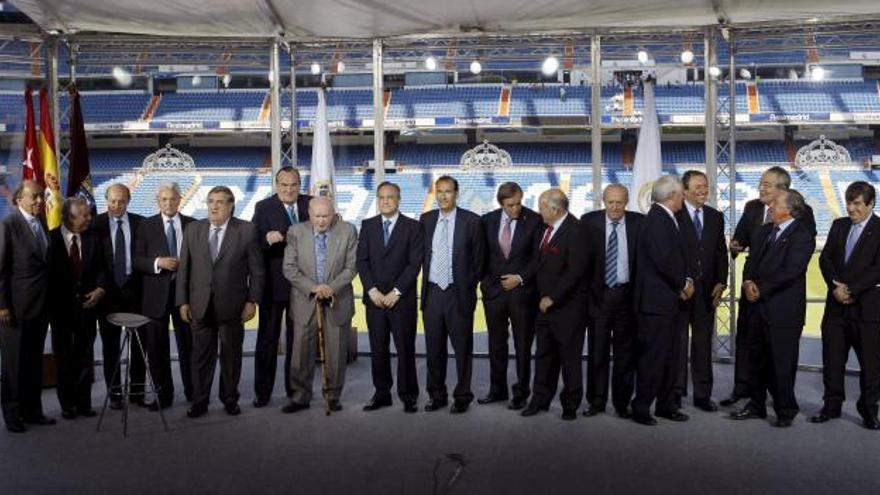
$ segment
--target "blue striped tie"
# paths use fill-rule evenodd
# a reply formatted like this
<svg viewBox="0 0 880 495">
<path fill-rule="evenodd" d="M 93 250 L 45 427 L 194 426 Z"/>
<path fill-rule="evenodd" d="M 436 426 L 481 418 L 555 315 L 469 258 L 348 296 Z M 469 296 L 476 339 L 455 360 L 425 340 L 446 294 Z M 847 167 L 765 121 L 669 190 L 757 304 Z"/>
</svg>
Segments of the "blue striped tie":
<svg viewBox="0 0 880 495">
<path fill-rule="evenodd" d="M 327 280 L 326 276 L 327 250 L 326 233 L 320 233 L 317 235 L 316 250 L 316 270 L 317 282 L 320 284 L 324 284 Z"/>
<path fill-rule="evenodd" d="M 612 221 L 612 231 L 609 237 L 606 253 L 605 272 L 605 281 L 607 286 L 614 288 L 617 284 L 618 237 L 617 230 L 619 223 L 618 221 Z"/>
</svg>

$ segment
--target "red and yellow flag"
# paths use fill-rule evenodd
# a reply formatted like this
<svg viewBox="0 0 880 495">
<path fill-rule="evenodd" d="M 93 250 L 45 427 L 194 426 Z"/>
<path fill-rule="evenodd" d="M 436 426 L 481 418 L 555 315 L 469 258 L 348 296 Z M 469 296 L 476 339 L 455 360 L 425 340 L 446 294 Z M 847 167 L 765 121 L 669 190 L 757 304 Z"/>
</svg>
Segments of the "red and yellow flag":
<svg viewBox="0 0 880 495">
<path fill-rule="evenodd" d="M 60 176 L 58 164 L 56 157 L 54 134 L 49 108 L 48 93 L 44 87 L 40 92 L 40 110 L 41 118 L 38 142 L 45 183 L 46 205 L 46 217 L 49 230 L 57 228 L 61 225 L 61 208 L 63 199 L 60 187 Z"/>
<path fill-rule="evenodd" d="M 26 110 L 25 142 L 23 147 L 22 168 L 22 180 L 34 180 L 42 185 L 44 180 L 36 134 L 36 130 L 32 96 L 30 86 L 25 90 L 24 99 Z"/>
</svg>

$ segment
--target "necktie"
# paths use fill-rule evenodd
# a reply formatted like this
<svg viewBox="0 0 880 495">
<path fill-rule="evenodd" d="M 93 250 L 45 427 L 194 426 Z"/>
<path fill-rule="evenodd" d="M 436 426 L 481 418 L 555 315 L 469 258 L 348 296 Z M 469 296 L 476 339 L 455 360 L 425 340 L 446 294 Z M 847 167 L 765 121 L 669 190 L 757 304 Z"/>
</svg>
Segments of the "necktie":
<svg viewBox="0 0 880 495">
<path fill-rule="evenodd" d="M 540 247 L 540 250 L 543 251 L 545 250 L 549 243 L 553 230 L 554 227 L 551 225 L 546 228 Z"/>
<path fill-rule="evenodd" d="M 123 228 L 123 221 L 120 219 L 116 219 L 117 225 L 115 234 L 114 257 L 114 279 L 117 287 L 121 287 L 125 284 L 127 276 L 126 243 Z"/>
<path fill-rule="evenodd" d="M 695 228 L 698 241 L 701 240 L 703 231 L 703 225 L 700 217 L 701 209 L 696 209 L 694 213 L 693 223 Z"/>
<path fill-rule="evenodd" d="M 857 242 L 859 238 L 859 234 L 861 229 L 861 226 L 857 224 L 853 224 L 850 229 L 847 239 L 845 247 L 845 263 L 848 261 Z"/>
<path fill-rule="evenodd" d="M 81 276 L 81 256 L 80 249 L 78 243 L 78 235 L 74 234 L 71 239 L 71 244 L 69 252 L 70 261 L 73 277 L 74 275 L 75 280 L 79 281 Z"/>
<path fill-rule="evenodd" d="M 287 214 L 292 225 L 298 223 L 298 219 L 296 210 L 295 205 L 291 204 L 293 205 L 288 205 L 286 208 Z"/>
<path fill-rule="evenodd" d="M 770 210 L 771 209 L 767 208 L 763 222 L 763 224 L 767 224 L 772 222 L 772 220 Z"/>
<path fill-rule="evenodd" d="M 442 218 L 440 234 L 441 238 L 440 248 L 437 253 L 436 262 L 439 269 L 438 278 L 435 283 L 444 291 L 451 284 L 450 253 L 448 238 L 448 218 Z"/>
<path fill-rule="evenodd" d="M 503 255 L 505 259 L 508 259 L 510 254 L 511 249 L 512 237 L 512 223 L 513 219 L 507 217 L 501 235 L 500 242 L 500 246 Z"/>
<path fill-rule="evenodd" d="M 177 257 L 178 254 L 177 249 L 177 243 L 176 232 L 173 220 L 169 219 L 167 222 L 166 235 L 166 239 L 169 255 L 169 256 L 173 257 Z"/>
<path fill-rule="evenodd" d="M 30 220 L 29 224 L 32 231 L 34 235 L 41 253 L 45 253 L 47 246 L 45 235 L 38 219 L 35 217 Z"/>
<path fill-rule="evenodd" d="M 383 223 L 383 238 L 384 246 L 387 247 L 390 237 L 390 232 L 391 220 L 384 220 Z"/>
<path fill-rule="evenodd" d="M 327 252 L 326 233 L 321 233 L 317 235 L 316 244 L 316 268 L 317 282 L 321 284 L 326 283 L 326 270 Z"/>
<path fill-rule="evenodd" d="M 221 230 L 221 227 L 213 227 L 211 235 L 209 239 L 209 245 L 212 262 L 216 261 L 219 254 L 220 247 L 220 243 L 219 234 Z"/>
<path fill-rule="evenodd" d="M 606 252 L 605 273 L 605 281 L 607 286 L 612 288 L 617 285 L 617 269 L 618 247 L 618 239 L 617 228 L 620 222 L 616 221 L 612 221 L 612 232 L 610 233 Z"/>
<path fill-rule="evenodd" d="M 777 237 L 780 231 L 780 227 L 778 225 L 773 227 L 770 234 L 767 239 L 766 244 L 768 249 L 774 245 L 777 239 Z"/>
</svg>

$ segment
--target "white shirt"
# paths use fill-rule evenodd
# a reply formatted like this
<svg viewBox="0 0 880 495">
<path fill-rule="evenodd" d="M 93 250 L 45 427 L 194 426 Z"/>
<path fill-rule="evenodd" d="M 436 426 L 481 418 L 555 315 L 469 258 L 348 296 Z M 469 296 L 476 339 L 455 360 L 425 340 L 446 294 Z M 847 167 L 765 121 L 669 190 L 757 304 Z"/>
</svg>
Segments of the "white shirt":
<svg viewBox="0 0 880 495">
<path fill-rule="evenodd" d="M 211 236 L 216 228 L 220 229 L 218 233 L 218 254 L 222 246 L 222 244 L 225 237 L 225 233 L 228 227 L 229 219 L 227 219 L 223 224 L 219 226 L 215 226 L 214 224 L 209 222 L 208 237 L 209 247 L 210 245 L 210 240 Z"/>
<path fill-rule="evenodd" d="M 116 251 L 116 232 L 119 227 L 117 224 L 118 220 L 122 220 L 122 226 L 125 243 L 126 269 L 126 274 L 129 275 L 132 273 L 131 257 L 131 229 L 128 215 L 126 211 L 121 217 L 115 217 L 109 214 L 108 215 L 108 219 L 110 226 L 110 236 L 114 254 Z"/>
<path fill-rule="evenodd" d="M 553 229 L 550 236 L 547 240 L 547 244 L 549 244 L 558 232 L 562 224 L 569 214 L 567 213 L 553 223 Z M 546 235 L 546 229 L 542 236 L 542 243 L 543 241 L 543 235 Z"/>
<path fill-rule="evenodd" d="M 776 235 L 777 236 L 773 239 L 774 243 L 795 220 L 795 218 L 791 218 L 787 220 L 778 225 L 779 229 L 779 230 Z"/>
<path fill-rule="evenodd" d="M 435 253 L 442 247 L 445 242 L 449 250 L 449 263 L 452 264 L 455 225 L 457 208 L 454 208 L 445 216 L 442 211 L 438 210 L 438 220 L 432 238 L 432 253 L 431 264 L 429 268 L 429 282 L 436 282 L 439 278 L 442 268 L 436 264 L 437 257 Z M 448 223 L 447 238 L 442 240 L 442 222 L 445 217 Z M 452 283 L 454 275 L 450 269 L 450 283 Z"/>
<path fill-rule="evenodd" d="M 82 257 L 82 245 L 81 234 L 75 234 L 70 231 L 62 223 L 61 230 L 62 235 L 67 252 L 68 256 L 73 242 L 73 236 L 76 235 L 77 237 L 76 242 L 79 249 L 81 259 Z"/>
<path fill-rule="evenodd" d="M 687 201 L 685 201 L 684 204 L 687 209 L 690 218 L 693 223 L 695 213 L 698 208 L 693 205 Z M 705 208 L 703 206 L 699 207 L 699 216 L 701 224 L 705 225 L 705 220 L 704 216 L 705 212 Z"/>
<path fill-rule="evenodd" d="M 853 248 L 854 248 L 863 232 L 868 222 L 874 214 L 871 214 L 864 219 L 860 222 L 852 224 L 850 230 L 847 234 L 847 241 L 848 243 L 850 233 L 855 229 L 855 237 L 853 240 Z"/>
<path fill-rule="evenodd" d="M 674 214 L 671 209 L 664 205 L 664 204 L 657 202 L 659 203 L 654 203 L 656 204 L 662 208 L 672 219 L 677 229 L 679 228 L 677 219 L 676 219 Z"/>
<path fill-rule="evenodd" d="M 617 261 L 617 284 L 625 284 L 629 282 L 628 259 L 628 249 L 625 219 L 625 214 L 618 222 L 617 231 L 618 248 Z M 606 214 L 605 242 L 606 252 L 608 247 L 610 237 L 613 230 L 612 220 Z"/>
<path fill-rule="evenodd" d="M 501 243 L 503 235 L 504 229 L 505 224 L 510 217 L 506 213 L 504 209 L 501 209 L 501 219 L 499 227 L 498 236 L 499 244 Z M 516 227 L 519 219 L 513 219 L 510 224 L 511 238 L 511 244 L 513 239 Z"/>
<path fill-rule="evenodd" d="M 167 232 L 168 221 L 171 220 L 175 233 L 178 257 L 181 251 L 183 235 L 181 219 L 179 213 L 172 217 L 168 217 L 161 213 L 163 231 Z M 161 270 L 158 265 L 159 258 L 157 257 L 154 261 L 154 273 L 158 274 Z"/>
</svg>

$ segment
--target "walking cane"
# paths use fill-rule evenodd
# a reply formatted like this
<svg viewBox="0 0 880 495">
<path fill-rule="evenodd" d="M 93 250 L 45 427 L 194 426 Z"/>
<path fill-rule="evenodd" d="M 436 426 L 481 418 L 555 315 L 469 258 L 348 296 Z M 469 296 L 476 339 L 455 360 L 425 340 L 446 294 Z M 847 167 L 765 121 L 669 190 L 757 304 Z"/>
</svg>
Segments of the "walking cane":
<svg viewBox="0 0 880 495">
<path fill-rule="evenodd" d="M 324 399 L 325 411 L 325 415 L 328 416 L 331 414 L 328 394 L 329 392 L 326 357 L 325 342 L 324 327 L 325 321 L 324 306 L 328 301 L 316 299 L 316 308 L 317 330 L 318 346 L 319 358 L 321 362 L 322 380 L 322 395 Z M 332 306 L 332 299 L 330 302 Z"/>
</svg>

